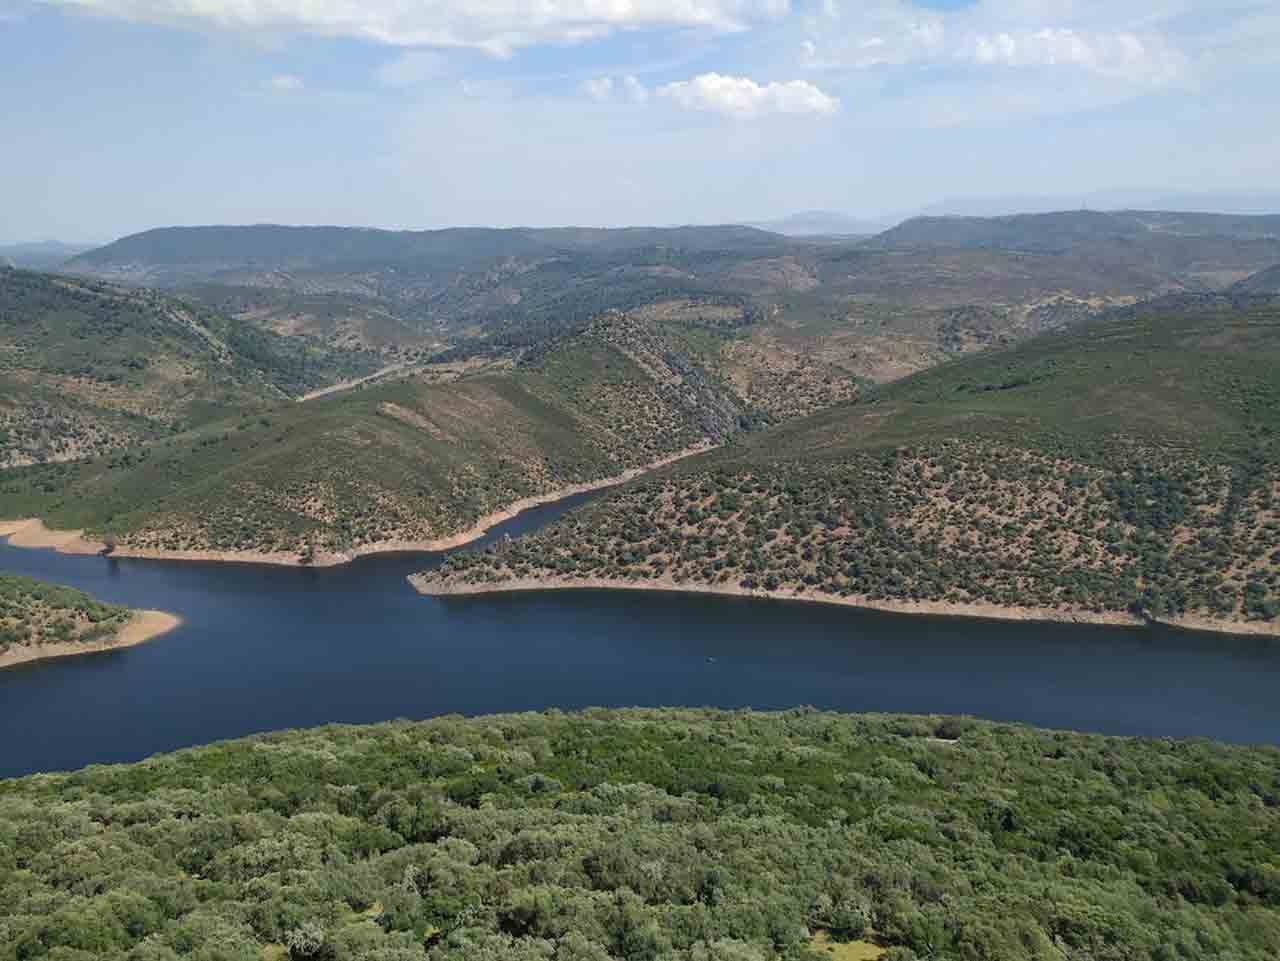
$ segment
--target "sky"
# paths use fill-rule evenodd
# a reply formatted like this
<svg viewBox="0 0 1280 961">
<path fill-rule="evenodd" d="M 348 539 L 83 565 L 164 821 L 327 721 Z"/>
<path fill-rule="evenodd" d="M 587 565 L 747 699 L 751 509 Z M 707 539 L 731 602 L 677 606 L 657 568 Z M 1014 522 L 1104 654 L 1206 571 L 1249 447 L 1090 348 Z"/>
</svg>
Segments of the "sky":
<svg viewBox="0 0 1280 961">
<path fill-rule="evenodd" d="M 99 242 L 158 225 L 213 223 L 329 223 L 418 229 L 456 225 L 600 225 L 744 222 L 816 208 L 875 218 L 919 209 L 947 197 L 1077 196 L 1128 188 L 1186 194 L 1276 191 L 1280 160 L 1280 3 L 1230 0 L 0 0 L 0 130 L 0 243 L 51 238 Z"/>
</svg>

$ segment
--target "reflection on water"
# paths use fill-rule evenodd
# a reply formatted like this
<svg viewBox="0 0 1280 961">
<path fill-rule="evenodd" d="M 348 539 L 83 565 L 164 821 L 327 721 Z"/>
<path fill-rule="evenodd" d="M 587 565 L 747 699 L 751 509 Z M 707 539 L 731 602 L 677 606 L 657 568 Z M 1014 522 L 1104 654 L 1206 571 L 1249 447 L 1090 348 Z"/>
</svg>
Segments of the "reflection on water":
<svg viewBox="0 0 1280 961">
<path fill-rule="evenodd" d="M 300 569 L 79 557 L 0 546 L 0 568 L 82 588 L 106 600 L 176 612 L 187 623 L 155 643 L 112 653 L 24 665 L 0 673 L 0 776 L 133 759 L 175 748 L 269 729 L 441 714 L 624 705 L 813 706 L 842 710 L 954 713 L 1117 734 L 1212 737 L 1241 742 L 1280 742 L 1280 643 L 1178 631 L 909 617 L 806 604 L 668 594 L 583 591 L 441 599 L 419 597 L 405 582 L 404 575 L 439 561 L 438 556 L 376 556 L 340 568 Z M 492 532 L 491 538 L 535 528 L 582 498 L 529 511 Z"/>
</svg>

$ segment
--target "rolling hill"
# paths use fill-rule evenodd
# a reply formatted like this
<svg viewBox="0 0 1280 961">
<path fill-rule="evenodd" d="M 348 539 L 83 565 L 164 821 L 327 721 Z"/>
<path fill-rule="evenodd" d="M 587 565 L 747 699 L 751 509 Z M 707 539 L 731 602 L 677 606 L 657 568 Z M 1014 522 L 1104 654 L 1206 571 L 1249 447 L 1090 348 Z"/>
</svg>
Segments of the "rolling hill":
<svg viewBox="0 0 1280 961">
<path fill-rule="evenodd" d="M 1280 301 L 1269 297 L 1183 296 L 1131 307 L 1070 330 L 954 361 L 878 389 L 852 403 L 795 420 L 611 494 L 503 551 L 453 555 L 438 574 L 417 579 L 430 594 L 547 586 L 628 586 L 772 594 L 940 613 L 1125 621 L 1153 617 L 1211 629 L 1280 632 Z"/>
<path fill-rule="evenodd" d="M 218 421 L 155 444 L 86 462 L 27 468 L 0 476 L 0 513 L 10 516 L 41 515 L 50 525 L 110 536 L 120 551 L 237 552 L 271 555 L 270 559 L 319 561 L 397 545 L 429 543 L 457 536 L 485 517 L 525 498 L 546 495 L 572 485 L 595 482 L 693 448 L 718 443 L 768 417 L 732 387 L 721 371 L 716 333 L 684 323 L 648 324 L 625 314 L 606 314 L 579 332 L 529 352 L 518 365 L 483 366 L 443 383 L 423 374 L 303 404 L 289 403 Z"/>
<path fill-rule="evenodd" d="M 1280 215 L 1253 216 L 1155 211 L 1075 211 L 998 217 L 921 217 L 910 219 L 866 242 L 878 249 L 994 249 L 1054 254 L 1078 253 L 1095 262 L 1132 265 L 1159 272 L 1170 279 L 1217 289 L 1280 260 Z"/>
<path fill-rule="evenodd" d="M 281 348 L 281 343 L 228 323 L 226 318 L 159 295 L 82 280 L 15 270 L 0 270 L 0 466 L 81 458 L 155 439 L 243 408 L 276 402 L 286 390 L 308 381 L 303 359 Z"/>
<path fill-rule="evenodd" d="M 315 389 L 369 373 L 384 364 L 381 352 L 360 342 L 342 343 L 340 333 L 326 339 L 231 317 L 216 310 L 158 292 L 69 276 L 0 269 L 0 467 L 79 459 L 148 442 L 240 412 L 275 405 Z M 397 345 L 409 353 L 408 336 Z"/>
<path fill-rule="evenodd" d="M 856 240 L 808 241 L 744 227 L 630 228 L 618 230 L 542 229 L 399 232 L 343 228 L 236 227 L 166 228 L 129 237 L 73 260 L 66 269 L 121 281 L 159 285 L 227 311 L 268 331 L 295 333 L 326 349 L 354 346 L 377 354 L 377 363 L 397 363 L 426 343 L 447 345 L 453 358 L 517 350 L 583 324 L 604 310 L 634 310 L 678 300 L 738 309 L 766 335 L 756 352 L 793 365 L 815 356 L 877 381 L 929 366 L 955 353 L 1007 342 L 1090 315 L 1103 307 L 1180 289 L 1232 282 L 1262 264 L 1234 238 L 1198 237 L 1185 242 L 1206 252 L 1202 263 L 1174 263 L 1119 248 L 1100 253 L 1055 247 L 1053 217 L 1021 228 L 1041 238 L 1028 249 L 1002 249 L 1020 238 L 1012 234 L 984 244 L 919 246 L 897 228 L 865 245 Z"/>
<path fill-rule="evenodd" d="M 93 280 L 7 272 L 11 342 L 5 465 L 99 457 L 76 466 L 31 469 L 1 478 L 5 515 L 39 514 L 51 523 L 114 536 L 124 550 L 251 552 L 286 557 L 340 556 L 386 543 L 434 543 L 517 501 L 615 475 L 684 450 L 844 404 L 866 389 L 965 356 L 1084 324 L 1104 310 L 1202 286 L 1146 259 L 1085 250 L 1010 250 L 976 244 L 934 247 L 803 242 L 748 228 L 390 231 L 263 227 L 152 230 L 79 257 L 73 269 L 176 286 L 165 294 Z M 1262 233 L 1254 218 L 1207 218 L 1187 224 L 1171 215 L 1146 215 L 1161 226 L 1146 233 L 1179 238 L 1209 222 L 1212 245 Z M 380 371 L 385 382 L 297 409 L 285 401 Z M 1017 226 L 1052 237 L 1056 215 Z M 467 409 L 467 428 L 439 426 Z"/>
<path fill-rule="evenodd" d="M 348 376 L 362 376 L 393 365 L 405 366 L 424 363 L 446 346 L 427 322 L 409 310 L 376 298 L 356 294 L 315 293 L 265 285 L 245 286 L 212 283 L 187 286 L 174 293 L 183 299 L 202 305 L 268 334 L 297 341 L 313 357 Z"/>
</svg>

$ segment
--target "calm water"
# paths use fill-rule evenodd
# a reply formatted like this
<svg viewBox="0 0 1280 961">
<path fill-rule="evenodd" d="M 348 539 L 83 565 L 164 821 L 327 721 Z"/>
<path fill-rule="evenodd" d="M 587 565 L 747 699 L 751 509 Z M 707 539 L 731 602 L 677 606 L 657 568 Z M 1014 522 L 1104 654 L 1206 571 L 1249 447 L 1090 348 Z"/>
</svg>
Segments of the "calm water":
<svg viewBox="0 0 1280 961">
<path fill-rule="evenodd" d="M 187 623 L 157 642 L 111 653 L 31 664 L 0 671 L 0 776 L 140 758 L 156 752 L 270 729 L 436 715 L 604 705 L 681 705 L 776 708 L 805 704 L 841 710 L 955 713 L 1118 734 L 1205 736 L 1240 742 L 1280 742 L 1280 643 L 1164 630 L 1021 624 L 909 617 L 758 600 L 641 593 L 576 592 L 442 599 L 420 597 L 403 576 L 439 560 L 431 555 L 372 557 L 342 568 L 315 570 L 77 557 L 0 545 L 0 568 L 78 587 L 107 600 L 179 613 Z M 573 506 L 575 500 L 527 512 L 495 532 L 518 534 Z"/>
</svg>

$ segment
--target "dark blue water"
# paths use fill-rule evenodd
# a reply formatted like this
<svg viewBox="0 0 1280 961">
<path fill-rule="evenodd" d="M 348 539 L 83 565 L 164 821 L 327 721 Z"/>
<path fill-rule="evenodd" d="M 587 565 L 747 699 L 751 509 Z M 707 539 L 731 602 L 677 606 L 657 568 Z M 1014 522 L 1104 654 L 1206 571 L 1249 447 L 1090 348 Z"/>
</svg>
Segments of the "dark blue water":
<svg viewBox="0 0 1280 961">
<path fill-rule="evenodd" d="M 582 591 L 443 599 L 419 597 L 403 577 L 438 561 L 438 555 L 369 557 L 344 567 L 315 570 L 68 556 L 0 545 L 0 568 L 74 586 L 110 601 L 171 611 L 186 619 L 183 627 L 152 643 L 121 651 L 30 664 L 0 671 L 0 776 L 142 758 L 156 752 L 271 729 L 437 715 L 589 706 L 670 705 L 777 708 L 806 704 L 839 710 L 955 713 L 1116 734 L 1207 736 L 1237 742 L 1280 742 L 1280 643 L 1174 631 L 909 617 L 806 604 L 668 594 Z M 530 511 L 494 532 L 517 535 L 568 509 L 572 501 Z"/>
</svg>

